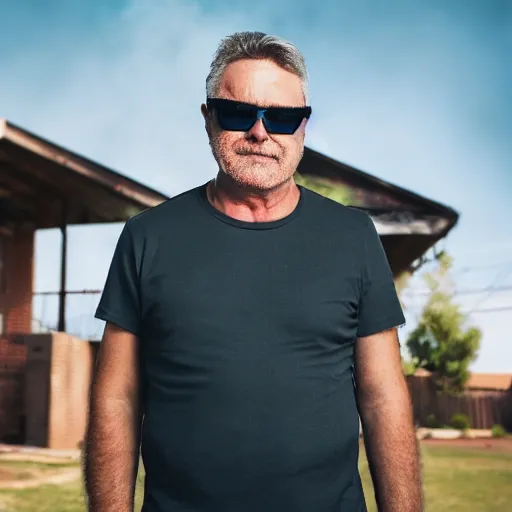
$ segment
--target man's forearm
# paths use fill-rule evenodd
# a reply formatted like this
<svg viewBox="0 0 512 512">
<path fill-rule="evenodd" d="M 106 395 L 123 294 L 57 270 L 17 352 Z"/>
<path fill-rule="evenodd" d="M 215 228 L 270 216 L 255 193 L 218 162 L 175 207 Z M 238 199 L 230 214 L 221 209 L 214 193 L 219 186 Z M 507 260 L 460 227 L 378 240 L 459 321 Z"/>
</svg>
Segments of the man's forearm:
<svg viewBox="0 0 512 512">
<path fill-rule="evenodd" d="M 139 412 L 122 401 L 106 400 L 102 402 L 92 400 L 85 449 L 84 469 L 88 508 L 88 512 L 132 512 L 136 477 L 138 467 L 139 453 L 140 419 Z"/>
<path fill-rule="evenodd" d="M 379 512 L 423 512 L 423 503 L 419 449 L 412 418 L 412 414 L 409 397 L 404 394 L 403 398 L 395 397 L 387 402 L 384 400 L 374 406 L 368 405 L 361 407 L 361 412 L 365 445 L 376 497 Z"/>
</svg>

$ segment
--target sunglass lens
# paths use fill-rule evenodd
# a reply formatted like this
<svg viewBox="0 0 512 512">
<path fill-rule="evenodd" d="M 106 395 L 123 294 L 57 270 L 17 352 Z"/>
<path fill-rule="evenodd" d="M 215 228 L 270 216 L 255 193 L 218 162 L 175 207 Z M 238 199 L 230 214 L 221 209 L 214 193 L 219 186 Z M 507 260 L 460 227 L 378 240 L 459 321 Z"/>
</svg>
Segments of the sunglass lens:
<svg viewBox="0 0 512 512">
<path fill-rule="evenodd" d="M 240 107 L 240 106 L 234 108 L 226 105 L 219 106 L 217 107 L 218 119 L 219 123 L 222 129 L 230 131 L 248 131 L 255 122 L 257 117 L 254 109 Z"/>
<path fill-rule="evenodd" d="M 304 116 L 295 112 L 291 112 L 286 110 L 274 109 L 270 109 L 266 111 L 264 123 L 266 128 L 269 133 L 284 134 L 292 134 L 297 130 L 301 123 Z"/>
</svg>

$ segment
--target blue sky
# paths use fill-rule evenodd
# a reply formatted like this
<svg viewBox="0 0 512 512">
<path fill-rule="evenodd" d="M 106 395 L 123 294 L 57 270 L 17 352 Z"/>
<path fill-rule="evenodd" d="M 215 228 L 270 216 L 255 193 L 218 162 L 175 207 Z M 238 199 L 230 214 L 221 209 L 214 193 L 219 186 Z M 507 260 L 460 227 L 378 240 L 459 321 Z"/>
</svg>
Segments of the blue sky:
<svg viewBox="0 0 512 512">
<path fill-rule="evenodd" d="M 458 291 L 512 285 L 512 143 L 512 64 L 512 6 L 507 0 L 487 2 L 467 0 L 321 2 L 290 1 L 246 3 L 224 1 L 130 0 L 64 1 L 8 0 L 0 4 L 0 116 L 172 195 L 207 181 L 217 170 L 210 154 L 199 109 L 204 96 L 204 81 L 212 54 L 221 37 L 238 30 L 261 30 L 291 39 L 304 53 L 310 69 L 313 115 L 307 141 L 310 146 L 386 180 L 452 206 L 462 214 L 458 226 L 441 245 L 455 257 L 454 277 Z M 71 228 L 70 239 L 69 289 L 101 288 L 121 226 Z M 485 332 L 479 356 L 472 368 L 477 371 L 512 371 L 512 344 L 510 338 L 511 310 L 473 313 L 470 320 Z M 37 234 L 36 289 L 55 290 L 58 286 L 59 233 L 52 231 Z M 512 292 L 498 291 L 456 296 L 464 310 L 512 307 Z M 417 275 L 406 294 L 408 327 L 400 332 L 404 339 L 421 309 L 424 285 Z M 46 313 L 55 306 L 47 303 Z"/>
</svg>

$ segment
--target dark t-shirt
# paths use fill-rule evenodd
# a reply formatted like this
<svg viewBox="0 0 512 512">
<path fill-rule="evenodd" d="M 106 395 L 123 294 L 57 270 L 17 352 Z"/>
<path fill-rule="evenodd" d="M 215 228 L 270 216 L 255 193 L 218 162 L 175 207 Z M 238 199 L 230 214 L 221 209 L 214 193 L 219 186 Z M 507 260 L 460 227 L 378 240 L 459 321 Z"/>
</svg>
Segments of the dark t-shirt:
<svg viewBox="0 0 512 512">
<path fill-rule="evenodd" d="M 357 466 L 359 423 L 353 383 L 353 352 L 355 339 L 405 323 L 387 260 L 374 225 L 367 214 L 334 202 L 300 186 L 300 201 L 292 213 L 279 221 L 255 223 L 236 220 L 216 210 L 208 201 L 204 185 L 178 196 L 127 221 L 120 237 L 96 316 L 136 334 L 140 338 L 142 370 L 144 419 L 142 433 L 142 454 L 146 472 L 144 512 L 354 512 L 366 510 Z"/>
</svg>

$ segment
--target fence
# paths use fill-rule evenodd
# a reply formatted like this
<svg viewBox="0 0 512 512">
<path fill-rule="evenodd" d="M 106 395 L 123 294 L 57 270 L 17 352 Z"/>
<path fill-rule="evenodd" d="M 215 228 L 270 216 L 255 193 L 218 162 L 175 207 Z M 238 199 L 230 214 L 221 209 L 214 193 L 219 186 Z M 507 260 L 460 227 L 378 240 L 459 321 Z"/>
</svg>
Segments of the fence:
<svg viewBox="0 0 512 512">
<path fill-rule="evenodd" d="M 94 318 L 94 313 L 100 297 L 101 290 L 81 290 L 79 291 L 65 291 L 65 331 L 84 340 L 99 340 L 102 334 L 104 323 Z M 49 332 L 53 330 L 58 330 L 59 306 L 59 292 L 34 292 L 33 309 L 32 332 L 36 333 Z"/>
<path fill-rule="evenodd" d="M 447 425 L 454 414 L 463 414 L 468 417 L 472 428 L 483 429 L 490 429 L 494 424 L 499 424 L 509 431 L 512 431 L 512 390 L 503 391 L 495 390 L 484 391 L 474 390 L 468 390 L 458 396 L 449 396 L 441 395 L 436 392 L 434 381 L 430 377 L 408 376 L 407 381 L 413 404 L 414 417 L 417 424 L 426 427 L 428 415 L 433 415 L 440 425 Z"/>
</svg>

